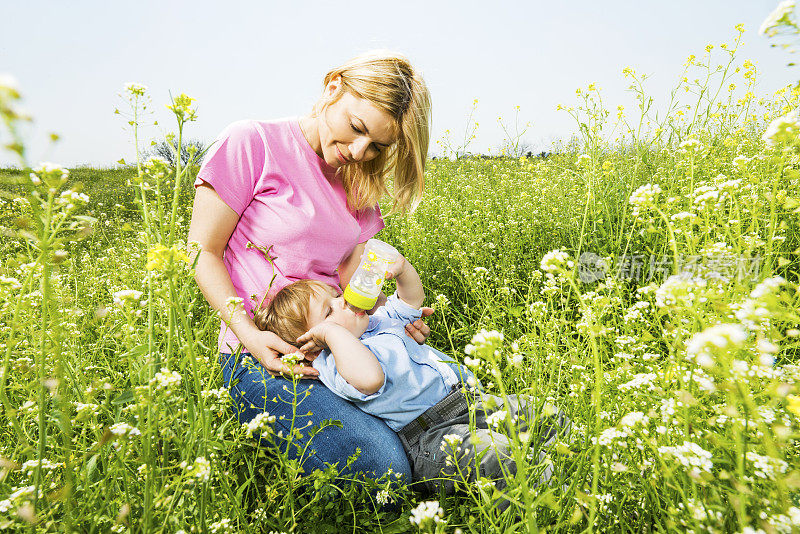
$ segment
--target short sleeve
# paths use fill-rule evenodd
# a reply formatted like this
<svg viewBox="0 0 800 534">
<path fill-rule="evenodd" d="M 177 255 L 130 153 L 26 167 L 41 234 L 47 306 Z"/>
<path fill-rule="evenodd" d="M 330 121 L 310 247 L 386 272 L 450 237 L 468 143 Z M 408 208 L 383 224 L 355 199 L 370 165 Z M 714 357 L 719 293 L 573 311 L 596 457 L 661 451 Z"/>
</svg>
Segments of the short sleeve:
<svg viewBox="0 0 800 534">
<path fill-rule="evenodd" d="M 361 392 L 345 380 L 339 373 L 335 365 L 335 360 L 332 354 L 327 350 L 323 350 L 313 362 L 312 366 L 319 371 L 319 379 L 327 388 L 340 397 L 350 401 L 367 401 L 376 398 L 384 391 L 386 383 L 386 372 L 379 358 L 379 362 L 384 372 L 384 380 L 381 386 L 375 393 L 367 395 Z"/>
<path fill-rule="evenodd" d="M 216 140 L 205 157 L 194 184 L 195 188 L 205 182 L 211 185 L 226 204 L 240 216 L 253 199 L 265 165 L 266 145 L 254 121 L 245 120 L 235 122 L 226 127 Z"/>
<path fill-rule="evenodd" d="M 367 208 L 358 212 L 357 216 L 357 220 L 361 229 L 361 233 L 358 242 L 363 243 L 370 239 L 382 229 L 385 227 L 379 207 L 377 204 L 372 208 Z"/>
</svg>

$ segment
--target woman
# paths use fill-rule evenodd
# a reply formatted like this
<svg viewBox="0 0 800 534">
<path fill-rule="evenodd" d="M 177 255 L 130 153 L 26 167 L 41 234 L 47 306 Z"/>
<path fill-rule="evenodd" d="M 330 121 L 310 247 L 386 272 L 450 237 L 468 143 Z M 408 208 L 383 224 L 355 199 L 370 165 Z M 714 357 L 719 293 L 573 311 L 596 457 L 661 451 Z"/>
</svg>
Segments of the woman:
<svg viewBox="0 0 800 534">
<path fill-rule="evenodd" d="M 390 175 L 393 182 L 393 210 L 413 210 L 422 195 L 424 166 L 429 142 L 430 97 L 425 82 L 402 55 L 375 50 L 353 59 L 325 75 L 323 94 L 309 115 L 297 119 L 235 122 L 225 129 L 208 153 L 198 174 L 189 238 L 201 244 L 195 279 L 211 307 L 223 318 L 219 340 L 223 378 L 235 402 L 239 419 L 244 424 L 265 411 L 276 417 L 275 430 L 286 436 L 292 422 L 292 384 L 280 374 L 292 372 L 307 378 L 317 377 L 317 370 L 300 364 L 290 369 L 279 356 L 297 350 L 272 333 L 258 330 L 252 320 L 253 311 L 280 289 L 297 279 L 310 278 L 344 288 L 356 269 L 366 241 L 385 226 L 376 201 L 387 192 L 386 181 Z M 390 470 L 411 479 L 410 465 L 398 438 L 383 421 L 365 413 L 312 380 L 300 380 L 298 390 L 299 410 L 293 427 L 316 426 L 329 419 L 342 421 L 343 428 L 329 427 L 316 435 L 303 460 L 306 472 L 338 462 L 340 469 L 358 448 L 361 455 L 349 469 L 379 477 Z M 408 334 L 422 344 L 431 330 L 418 320 L 407 327 Z"/>
</svg>

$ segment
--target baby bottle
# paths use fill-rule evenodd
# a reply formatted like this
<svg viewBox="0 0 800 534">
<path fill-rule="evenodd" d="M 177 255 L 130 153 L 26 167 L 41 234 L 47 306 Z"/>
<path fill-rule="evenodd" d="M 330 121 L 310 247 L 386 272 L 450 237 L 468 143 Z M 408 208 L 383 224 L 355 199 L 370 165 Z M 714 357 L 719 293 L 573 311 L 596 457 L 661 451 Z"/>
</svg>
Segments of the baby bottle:
<svg viewBox="0 0 800 534">
<path fill-rule="evenodd" d="M 343 296 L 346 302 L 353 308 L 357 308 L 357 312 L 373 308 L 376 303 L 384 282 L 385 274 L 389 266 L 399 257 L 399 252 L 392 246 L 382 241 L 375 239 L 370 239 L 366 244 L 358 267 L 344 291 Z"/>
</svg>

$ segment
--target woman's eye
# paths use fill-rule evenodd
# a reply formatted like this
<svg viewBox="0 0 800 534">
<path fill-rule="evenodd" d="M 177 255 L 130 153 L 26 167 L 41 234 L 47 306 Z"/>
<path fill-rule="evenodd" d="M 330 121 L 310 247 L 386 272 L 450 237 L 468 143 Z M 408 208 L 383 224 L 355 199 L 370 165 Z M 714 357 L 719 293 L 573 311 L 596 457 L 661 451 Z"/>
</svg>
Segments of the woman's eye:
<svg viewBox="0 0 800 534">
<path fill-rule="evenodd" d="M 326 317 L 330 316 L 332 312 L 332 308 L 328 308 L 327 312 L 325 316 Z"/>
<path fill-rule="evenodd" d="M 362 132 L 351 123 L 350 125 L 353 131 L 355 131 L 357 133 L 361 134 Z"/>
</svg>

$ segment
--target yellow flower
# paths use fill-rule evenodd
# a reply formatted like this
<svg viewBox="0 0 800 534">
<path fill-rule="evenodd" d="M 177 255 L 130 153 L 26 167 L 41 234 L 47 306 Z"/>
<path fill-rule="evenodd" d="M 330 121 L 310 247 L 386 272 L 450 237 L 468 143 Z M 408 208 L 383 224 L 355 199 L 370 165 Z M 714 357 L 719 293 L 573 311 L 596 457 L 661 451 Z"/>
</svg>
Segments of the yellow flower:
<svg viewBox="0 0 800 534">
<path fill-rule="evenodd" d="M 173 100 L 173 105 L 167 105 L 166 107 L 172 111 L 180 121 L 192 121 L 196 119 L 196 110 L 192 109 L 191 105 L 196 99 L 190 97 L 184 93 L 182 93 Z"/>
<path fill-rule="evenodd" d="M 787 410 L 795 415 L 795 416 L 800 417 L 800 396 L 794 395 L 787 395 L 786 400 L 787 398 Z"/>
<path fill-rule="evenodd" d="M 162 243 L 157 243 L 150 248 L 147 253 L 147 259 L 146 270 L 152 270 L 165 271 L 174 269 L 176 263 L 180 262 L 189 263 L 190 259 L 186 253 L 176 245 L 171 248 L 167 248 Z"/>
</svg>

